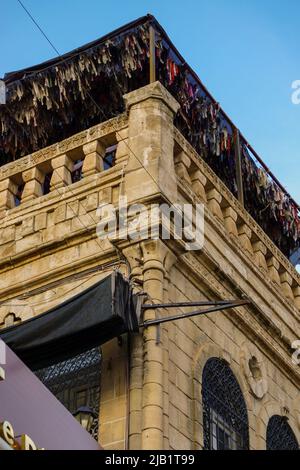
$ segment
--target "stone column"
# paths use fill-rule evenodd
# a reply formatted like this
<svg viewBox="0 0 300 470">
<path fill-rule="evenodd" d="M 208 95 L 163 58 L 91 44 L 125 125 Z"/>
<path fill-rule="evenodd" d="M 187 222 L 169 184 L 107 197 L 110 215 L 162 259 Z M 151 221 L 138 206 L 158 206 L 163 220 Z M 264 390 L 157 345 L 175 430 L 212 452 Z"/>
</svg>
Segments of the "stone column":
<svg viewBox="0 0 300 470">
<path fill-rule="evenodd" d="M 193 190 L 195 193 L 204 203 L 207 202 L 206 194 L 205 190 L 205 186 L 207 182 L 207 178 L 205 176 L 200 170 L 197 170 L 192 173 L 191 177 L 192 185 Z"/>
<path fill-rule="evenodd" d="M 163 384 L 163 420 L 164 418 L 163 429 L 164 449 L 169 451 L 169 423 L 170 419 L 169 408 L 169 340 L 169 330 L 170 324 L 166 323 L 161 326 L 163 354 L 163 373 L 164 377 Z M 174 253 L 168 250 L 166 256 L 164 264 L 165 270 L 164 290 L 163 299 L 164 303 L 171 303 L 170 296 L 170 283 L 171 285 L 170 273 L 173 266 L 176 262 L 177 258 Z M 165 311 L 165 316 L 169 315 L 174 312 L 169 309 Z"/>
<path fill-rule="evenodd" d="M 243 249 L 249 253 L 247 254 L 253 255 L 253 250 L 252 246 L 251 241 L 252 232 L 249 226 L 244 223 L 238 229 L 239 239 L 241 243 Z"/>
<path fill-rule="evenodd" d="M 143 362 L 143 338 L 142 334 L 135 334 L 130 336 L 130 364 L 129 403 L 130 407 L 129 412 L 129 450 L 140 450 L 142 446 L 141 440 L 142 426 L 142 406 L 143 384 L 143 375 L 144 371 Z M 131 269 L 130 278 L 131 281 L 143 281 L 142 264 L 142 258 L 143 256 L 139 244 L 131 245 L 122 249 L 120 244 L 118 247 L 122 252 L 129 264 Z"/>
<path fill-rule="evenodd" d="M 184 151 L 182 151 L 176 155 L 175 160 L 175 170 L 178 177 L 189 185 L 191 185 L 191 179 L 189 175 L 189 169 L 191 164 L 191 160 L 188 156 Z"/>
<path fill-rule="evenodd" d="M 85 144 L 83 147 L 83 151 L 85 155 L 82 168 L 83 176 L 84 177 L 101 172 L 104 168 L 103 160 L 105 156 L 106 146 L 98 140 Z"/>
<path fill-rule="evenodd" d="M 294 295 L 292 289 L 292 284 L 293 280 L 291 276 L 288 272 L 284 271 L 284 272 L 280 274 L 280 277 L 282 289 L 285 296 L 289 299 L 294 301 Z"/>
<path fill-rule="evenodd" d="M 223 216 L 221 208 L 222 197 L 220 193 L 215 188 L 208 191 L 207 196 L 208 206 L 213 215 L 217 217 L 219 220 L 223 222 Z"/>
<path fill-rule="evenodd" d="M 22 202 L 26 202 L 43 195 L 42 185 L 44 178 L 44 174 L 36 167 L 30 169 L 23 172 L 22 174 L 23 180 L 25 184 L 24 189 L 22 195 Z"/>
<path fill-rule="evenodd" d="M 224 220 L 224 224 L 229 234 L 238 237 L 237 224 L 236 225 L 237 219 L 237 214 L 233 208 L 231 207 L 226 207 L 223 212 Z"/>
<path fill-rule="evenodd" d="M 51 191 L 70 185 L 72 182 L 71 174 L 73 163 L 71 159 L 65 154 L 63 154 L 51 160 L 52 167 L 53 169 L 53 173 L 51 178 L 50 189 Z"/>
<path fill-rule="evenodd" d="M 174 145 L 173 124 L 174 116 L 179 108 L 179 104 L 165 88 L 158 82 L 153 83 L 138 89 L 124 96 L 129 116 L 128 144 L 129 160 L 126 170 L 125 181 L 126 194 L 129 202 L 139 198 L 160 193 L 164 194 L 169 200 L 174 201 L 177 197 L 177 190 L 176 175 L 174 167 Z"/>
<path fill-rule="evenodd" d="M 0 182 L 0 214 L 5 210 L 13 208 L 15 205 L 15 200 L 14 198 L 17 191 L 17 185 L 14 183 L 8 178 Z"/>
<path fill-rule="evenodd" d="M 164 353 L 162 343 L 157 344 L 157 326 L 151 326 L 144 329 L 143 335 L 144 343 L 144 371 L 143 388 L 142 411 L 142 449 L 149 449 L 163 450 L 164 446 L 164 421 L 163 417 L 164 393 Z M 157 303 L 162 303 L 164 296 L 164 260 L 167 250 L 166 246 L 159 240 L 150 240 L 142 243 L 143 256 L 144 260 L 143 272 L 144 278 L 144 291 L 150 296 L 150 302 Z M 144 311 L 144 320 L 155 319 L 158 312 L 152 309 Z"/>
<path fill-rule="evenodd" d="M 272 281 L 279 285 L 281 284 L 281 282 L 279 274 L 280 263 L 279 262 L 274 256 L 271 256 L 267 261 L 268 271 L 269 269 L 269 275 Z"/>
<path fill-rule="evenodd" d="M 267 248 L 266 247 L 261 241 L 257 241 L 252 246 L 254 254 L 254 257 L 258 266 L 263 269 L 263 270 L 268 271 L 268 269 L 266 261 Z"/>
<path fill-rule="evenodd" d="M 300 309 L 300 286 L 296 286 L 295 288 L 294 286 L 293 292 L 295 304 L 299 311 Z"/>
</svg>

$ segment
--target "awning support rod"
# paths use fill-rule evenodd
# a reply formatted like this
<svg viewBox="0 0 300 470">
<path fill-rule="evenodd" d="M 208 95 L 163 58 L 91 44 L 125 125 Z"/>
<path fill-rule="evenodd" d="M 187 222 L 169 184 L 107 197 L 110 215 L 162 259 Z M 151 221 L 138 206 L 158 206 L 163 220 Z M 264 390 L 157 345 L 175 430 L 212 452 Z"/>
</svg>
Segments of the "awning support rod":
<svg viewBox="0 0 300 470">
<path fill-rule="evenodd" d="M 205 301 L 187 302 L 181 302 L 154 304 L 144 304 L 140 307 L 144 310 L 162 308 L 186 307 L 208 306 L 220 306 L 225 305 L 232 304 L 236 302 L 236 300 L 230 300 L 226 301 Z"/>
<path fill-rule="evenodd" d="M 138 326 L 147 328 L 148 326 L 157 325 L 171 321 L 174 321 L 182 319 L 189 318 L 195 316 L 203 315 L 231 308 L 239 307 L 240 306 L 247 305 L 251 303 L 249 300 L 243 300 L 239 301 L 234 301 L 229 303 L 220 302 L 219 305 L 214 307 L 203 310 L 196 310 L 196 311 L 184 314 L 170 316 L 168 317 L 158 318 L 151 320 L 146 320 Z"/>
</svg>

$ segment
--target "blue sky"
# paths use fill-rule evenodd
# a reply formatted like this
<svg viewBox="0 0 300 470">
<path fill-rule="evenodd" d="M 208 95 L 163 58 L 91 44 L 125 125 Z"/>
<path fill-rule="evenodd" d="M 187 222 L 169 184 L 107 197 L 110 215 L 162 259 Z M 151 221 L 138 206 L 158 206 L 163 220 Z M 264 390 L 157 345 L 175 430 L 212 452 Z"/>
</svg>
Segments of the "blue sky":
<svg viewBox="0 0 300 470">
<path fill-rule="evenodd" d="M 63 53 L 99 37 L 123 24 L 147 13 L 151 13 L 156 16 L 188 63 L 193 67 L 209 90 L 270 168 L 295 199 L 300 202 L 299 166 L 300 152 L 300 105 L 292 104 L 292 82 L 300 79 L 300 0 L 207 0 L 126 0 L 22 0 L 59 51 Z M 16 0 L 0 1 L 0 78 L 6 72 L 33 65 L 55 56 L 54 51 L 26 15 Z"/>
</svg>

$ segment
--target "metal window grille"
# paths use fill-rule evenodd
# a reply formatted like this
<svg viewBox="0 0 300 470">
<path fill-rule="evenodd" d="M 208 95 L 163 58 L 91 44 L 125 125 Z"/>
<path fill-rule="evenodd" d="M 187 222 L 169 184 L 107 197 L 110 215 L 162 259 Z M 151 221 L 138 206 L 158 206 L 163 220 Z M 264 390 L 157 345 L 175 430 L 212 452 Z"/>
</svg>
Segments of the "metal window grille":
<svg viewBox="0 0 300 470">
<path fill-rule="evenodd" d="M 95 413 L 97 417 L 94 421 L 90 432 L 95 439 L 98 439 L 100 392 L 101 364 L 101 352 L 99 347 L 88 351 L 59 363 L 50 366 L 34 372 L 41 381 L 72 414 L 81 406 L 89 406 Z"/>
<path fill-rule="evenodd" d="M 211 358 L 207 362 L 204 368 L 202 378 L 203 425 L 204 437 L 204 448 L 212 450 L 245 450 L 249 448 L 249 431 L 247 410 L 243 394 L 237 381 L 229 366 L 224 361 L 217 358 Z"/>
<path fill-rule="evenodd" d="M 278 415 L 273 415 L 270 419 L 267 426 L 266 443 L 267 450 L 299 450 L 299 446 L 296 438 L 286 418 Z"/>
</svg>

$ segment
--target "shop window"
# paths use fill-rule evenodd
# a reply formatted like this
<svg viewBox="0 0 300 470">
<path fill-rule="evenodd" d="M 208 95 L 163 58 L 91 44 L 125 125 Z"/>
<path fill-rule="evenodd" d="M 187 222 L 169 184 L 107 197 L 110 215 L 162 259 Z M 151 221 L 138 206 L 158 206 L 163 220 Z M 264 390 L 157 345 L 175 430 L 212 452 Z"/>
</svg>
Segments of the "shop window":
<svg viewBox="0 0 300 470">
<path fill-rule="evenodd" d="M 212 358 L 207 361 L 203 371 L 202 386 L 203 420 L 204 442 L 204 448 L 212 450 L 243 450 L 249 448 L 249 440 L 248 419 L 246 406 L 241 389 L 235 377 L 230 368 L 225 361 L 217 358 Z"/>
<path fill-rule="evenodd" d="M 266 446 L 267 450 L 299 450 L 299 446 L 296 438 L 290 426 L 287 421 L 287 418 L 277 415 L 275 415 L 270 418 L 267 428 L 266 441 Z"/>
<path fill-rule="evenodd" d="M 98 439 L 100 395 L 101 361 L 101 353 L 100 348 L 95 348 L 79 355 L 34 372 L 41 381 L 72 414 L 75 414 L 78 409 L 82 407 L 89 407 L 95 416 L 90 432 L 95 439 Z"/>
</svg>

